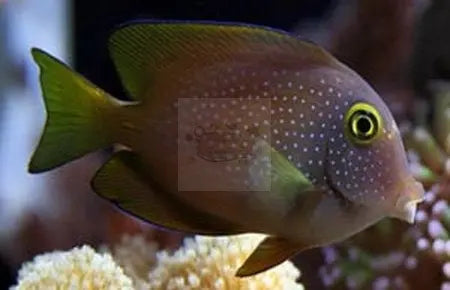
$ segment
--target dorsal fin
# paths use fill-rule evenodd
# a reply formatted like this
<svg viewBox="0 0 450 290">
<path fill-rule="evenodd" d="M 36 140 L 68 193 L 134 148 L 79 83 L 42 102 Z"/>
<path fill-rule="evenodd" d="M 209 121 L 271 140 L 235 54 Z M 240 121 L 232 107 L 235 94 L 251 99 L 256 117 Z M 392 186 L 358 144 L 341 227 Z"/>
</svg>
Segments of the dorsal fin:
<svg viewBox="0 0 450 290">
<path fill-rule="evenodd" d="M 151 89 L 156 76 L 169 73 L 171 77 L 176 77 L 177 72 L 182 72 L 186 70 L 206 66 L 213 63 L 229 60 L 235 61 L 237 56 L 258 54 L 267 57 L 275 57 L 280 54 L 293 56 L 293 61 L 312 63 L 342 68 L 338 61 L 318 46 L 298 39 L 284 32 L 264 27 L 224 23 L 184 22 L 160 22 L 149 21 L 128 24 L 117 30 L 111 35 L 109 43 L 110 53 L 126 90 L 134 100 L 141 100 Z"/>
</svg>

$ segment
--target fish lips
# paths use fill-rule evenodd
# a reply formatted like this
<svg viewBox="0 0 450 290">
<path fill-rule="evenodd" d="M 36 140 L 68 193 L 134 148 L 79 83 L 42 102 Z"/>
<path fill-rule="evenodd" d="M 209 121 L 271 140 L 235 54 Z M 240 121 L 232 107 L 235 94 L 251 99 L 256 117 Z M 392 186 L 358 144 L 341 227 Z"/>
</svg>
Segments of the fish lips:
<svg viewBox="0 0 450 290">
<path fill-rule="evenodd" d="M 413 225 L 415 219 L 415 215 L 417 210 L 417 206 L 424 198 L 424 189 L 422 184 L 414 180 L 413 181 L 409 181 L 402 184 L 402 188 L 399 193 L 397 200 L 395 203 L 393 211 L 391 212 L 391 216 L 405 221 Z"/>
</svg>

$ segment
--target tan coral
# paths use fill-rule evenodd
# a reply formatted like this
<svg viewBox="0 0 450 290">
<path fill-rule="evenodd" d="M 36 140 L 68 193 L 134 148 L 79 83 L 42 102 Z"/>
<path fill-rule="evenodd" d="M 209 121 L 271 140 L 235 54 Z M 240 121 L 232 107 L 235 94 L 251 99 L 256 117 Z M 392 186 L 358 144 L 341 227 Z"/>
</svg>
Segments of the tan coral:
<svg viewBox="0 0 450 290">
<path fill-rule="evenodd" d="M 120 243 L 111 248 L 111 252 L 115 261 L 122 267 L 126 275 L 132 278 L 135 288 L 140 290 L 149 289 L 148 280 L 148 275 L 152 268 L 156 265 L 157 261 L 156 255 L 158 248 L 158 244 L 152 241 L 148 241 L 143 235 L 124 235 L 122 238 Z"/>
<path fill-rule="evenodd" d="M 20 270 L 18 276 L 18 284 L 10 289 L 13 290 L 44 289 L 83 289 L 87 290 L 102 289 L 114 290 L 119 289 L 124 290 L 133 289 L 132 280 L 125 275 L 120 267 L 115 263 L 110 254 L 101 254 L 97 253 L 88 245 L 65 252 L 57 251 L 37 256 L 30 262 L 24 264 Z"/>
<path fill-rule="evenodd" d="M 238 278 L 234 276 L 236 271 L 262 239 L 263 235 L 247 234 L 238 236 L 222 237 L 204 237 L 198 236 L 186 239 L 182 248 L 171 254 L 165 251 L 158 253 L 158 264 L 148 277 L 150 289 L 167 289 L 171 290 L 180 289 L 275 289 L 304 290 L 303 285 L 296 282 L 300 275 L 299 271 L 292 263 L 288 261 L 270 270 L 257 275 L 246 278 Z"/>
</svg>

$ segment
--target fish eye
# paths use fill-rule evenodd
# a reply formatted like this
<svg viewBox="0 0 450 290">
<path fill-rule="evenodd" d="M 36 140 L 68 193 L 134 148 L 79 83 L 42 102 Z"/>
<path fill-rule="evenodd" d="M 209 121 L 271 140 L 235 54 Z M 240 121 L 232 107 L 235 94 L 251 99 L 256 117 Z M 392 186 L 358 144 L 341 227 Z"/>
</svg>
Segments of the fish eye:
<svg viewBox="0 0 450 290">
<path fill-rule="evenodd" d="M 378 136 L 381 131 L 382 125 L 381 117 L 379 113 L 374 106 L 367 103 L 358 102 L 358 103 L 353 104 L 351 108 L 347 112 L 345 116 L 345 130 L 349 138 L 355 143 L 359 145 L 366 145 L 371 143 Z"/>
</svg>

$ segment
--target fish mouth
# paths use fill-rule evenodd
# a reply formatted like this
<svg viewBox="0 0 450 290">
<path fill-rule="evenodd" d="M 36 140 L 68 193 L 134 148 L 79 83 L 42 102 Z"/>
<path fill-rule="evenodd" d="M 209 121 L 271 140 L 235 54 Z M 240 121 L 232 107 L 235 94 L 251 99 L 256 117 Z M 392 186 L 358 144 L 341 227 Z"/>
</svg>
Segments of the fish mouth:
<svg viewBox="0 0 450 290">
<path fill-rule="evenodd" d="M 399 196 L 395 204 L 394 209 L 392 216 L 400 219 L 412 224 L 414 223 L 417 206 L 424 198 L 424 189 L 422 184 L 414 180 L 412 180 L 402 184 L 402 188 L 399 193 Z"/>
</svg>

